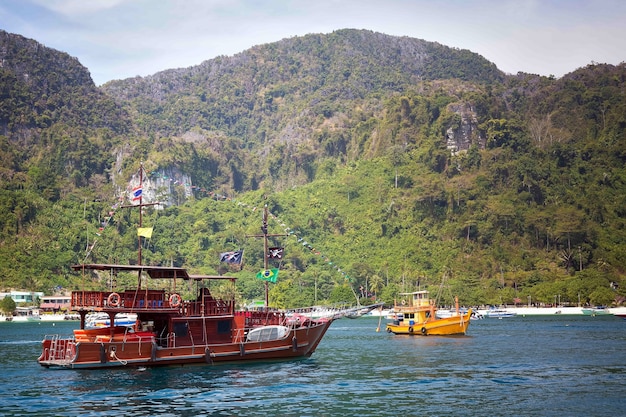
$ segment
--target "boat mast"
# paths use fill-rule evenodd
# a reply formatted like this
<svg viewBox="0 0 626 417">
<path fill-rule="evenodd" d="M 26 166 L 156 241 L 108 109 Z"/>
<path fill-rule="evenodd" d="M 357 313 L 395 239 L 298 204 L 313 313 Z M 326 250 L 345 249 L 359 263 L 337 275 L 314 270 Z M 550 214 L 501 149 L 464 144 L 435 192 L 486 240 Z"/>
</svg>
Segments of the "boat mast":
<svg viewBox="0 0 626 417">
<path fill-rule="evenodd" d="M 143 163 L 140 163 L 140 175 L 139 186 L 141 190 L 141 193 L 139 197 L 139 223 L 138 227 L 141 228 L 142 226 L 142 215 L 143 211 L 142 207 L 143 199 Z M 141 237 L 138 232 L 138 265 L 142 265 L 142 250 Z"/>
<path fill-rule="evenodd" d="M 268 237 L 288 236 L 285 234 L 268 234 L 268 208 L 265 204 L 262 219 L 262 224 L 261 228 L 262 234 L 258 235 L 250 235 L 253 237 L 263 238 L 264 244 L 264 270 L 268 271 L 269 267 L 269 256 Z M 264 306 L 267 307 L 269 306 L 269 282 L 265 281 L 264 285 L 265 289 L 265 295 Z"/>
<path fill-rule="evenodd" d="M 268 212 L 267 205 L 265 205 L 263 215 L 262 223 L 262 227 L 264 246 L 264 270 L 268 271 L 269 267 L 268 246 L 268 226 L 267 222 Z M 269 282 L 265 280 L 264 284 L 265 294 L 265 302 L 264 304 L 266 308 L 269 306 Z"/>
<path fill-rule="evenodd" d="M 139 205 L 133 204 L 121 206 L 123 208 L 139 208 L 139 221 L 138 228 L 142 228 L 142 223 L 143 207 L 148 206 L 159 205 L 159 202 L 148 203 L 144 204 L 143 201 L 143 171 L 144 173 L 143 163 L 140 163 L 139 178 L 139 189 L 142 191 L 139 195 Z M 137 264 L 142 266 L 142 246 L 141 237 L 138 232 L 138 259 Z M 141 270 L 138 270 L 138 289 L 141 289 Z"/>
</svg>

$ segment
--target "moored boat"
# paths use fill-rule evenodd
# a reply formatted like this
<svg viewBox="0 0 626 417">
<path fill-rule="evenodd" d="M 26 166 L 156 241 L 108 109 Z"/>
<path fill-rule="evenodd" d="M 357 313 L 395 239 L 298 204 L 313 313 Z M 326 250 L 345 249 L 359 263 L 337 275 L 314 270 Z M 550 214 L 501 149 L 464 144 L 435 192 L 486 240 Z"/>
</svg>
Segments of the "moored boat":
<svg viewBox="0 0 626 417">
<path fill-rule="evenodd" d="M 619 317 L 625 319 L 626 319 L 626 307 L 615 307 L 610 309 L 610 313 L 617 317 Z"/>
<path fill-rule="evenodd" d="M 101 313 L 91 313 L 86 316 L 85 327 L 87 328 L 108 327 L 112 324 L 109 316 L 107 313 L 99 312 Z M 129 314 L 123 313 L 117 313 L 114 318 L 114 326 L 134 326 L 137 321 L 137 315 L 133 313 Z"/>
<path fill-rule="evenodd" d="M 437 309 L 435 314 L 437 318 L 447 318 L 459 315 L 459 313 L 466 315 L 467 309 L 461 309 L 459 312 L 454 309 Z M 476 320 L 483 319 L 483 315 L 473 309 L 469 319 Z"/>
<path fill-rule="evenodd" d="M 313 354 L 332 322 L 333 318 L 288 317 L 282 312 L 268 307 L 266 282 L 266 299 L 264 308 L 237 311 L 235 303 L 235 277 L 219 275 L 192 275 L 186 268 L 141 265 L 141 250 L 136 265 L 120 264 L 79 264 L 71 267 L 82 272 L 86 282 L 99 273 L 105 272 L 111 276 L 122 274 L 137 274 L 136 288 L 102 291 L 72 291 L 70 309 L 80 315 L 80 328 L 75 330 L 71 336 L 49 335 L 44 338 L 38 362 L 45 367 L 83 369 L 122 367 L 149 367 L 169 365 L 208 364 L 292 359 L 309 357 Z M 108 327 L 87 327 L 87 316 L 94 313 L 103 314 L 108 318 Z M 267 208 L 264 212 L 262 231 L 267 254 Z M 225 296 L 216 298 L 210 290 L 214 284 Z M 120 326 L 122 317 L 134 319 L 134 323 Z M 181 290 L 191 292 L 195 283 L 193 296 L 181 297 Z M 143 207 L 141 202 L 133 207 Z"/>
<path fill-rule="evenodd" d="M 353 319 L 361 317 L 368 314 L 374 310 L 382 306 L 382 302 L 377 304 L 373 304 L 368 306 L 361 306 L 349 309 L 344 313 L 344 317 Z"/>
<path fill-rule="evenodd" d="M 581 309 L 583 315 L 593 316 L 604 315 L 608 315 L 612 314 L 609 309 L 608 309 L 604 307 L 594 307 L 590 308 L 582 308 L 582 311 Z"/>
<path fill-rule="evenodd" d="M 491 318 L 510 318 L 516 316 L 516 313 L 503 309 L 495 308 L 493 309 L 485 310 L 484 317 Z"/>
<path fill-rule="evenodd" d="M 333 319 L 291 321 L 282 313 L 268 309 L 253 311 L 236 311 L 234 300 L 214 299 L 205 281 L 227 280 L 234 284 L 235 277 L 190 275 L 186 269 L 173 267 L 154 267 L 135 265 L 75 265 L 73 269 L 109 271 L 131 271 L 146 275 L 152 280 L 172 280 L 172 288 L 176 287 L 173 281 L 194 282 L 198 285 L 197 298 L 184 301 L 177 292 L 154 289 L 129 290 L 117 292 L 95 291 L 73 291 L 71 308 L 81 315 L 81 326 L 71 337 L 47 336 L 42 343 L 42 352 L 38 360 L 42 366 L 82 369 L 134 366 L 181 365 L 199 363 L 216 364 L 224 362 L 241 362 L 308 357 L 314 352 Z M 136 314 L 137 322 L 135 326 L 114 326 L 89 329 L 85 327 L 85 317 L 91 310 L 107 313 L 113 323 L 117 313 Z"/>
<path fill-rule="evenodd" d="M 404 300 L 400 305 L 394 305 L 394 312 L 399 315 L 385 326 L 388 332 L 400 335 L 462 335 L 466 334 L 470 321 L 472 310 L 470 309 L 464 313 L 458 312 L 458 314 L 443 318 L 438 318 L 436 314 L 437 309 L 433 302 L 428 298 L 429 291 L 418 291 L 410 293 L 405 293 L 400 295 L 408 296 L 408 300 Z"/>
</svg>

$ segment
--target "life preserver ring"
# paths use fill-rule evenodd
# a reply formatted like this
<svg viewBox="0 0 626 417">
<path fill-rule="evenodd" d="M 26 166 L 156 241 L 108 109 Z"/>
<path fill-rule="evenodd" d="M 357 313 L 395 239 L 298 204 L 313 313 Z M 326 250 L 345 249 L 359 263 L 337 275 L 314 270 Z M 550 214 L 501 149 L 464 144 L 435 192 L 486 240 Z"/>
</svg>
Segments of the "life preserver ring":
<svg viewBox="0 0 626 417">
<path fill-rule="evenodd" d="M 413 329 L 414 331 L 413 327 L 409 327 L 408 329 L 409 333 L 413 333 Z"/>
<path fill-rule="evenodd" d="M 401 303 L 402 307 L 403 306 L 406 304 L 405 300 L 402 300 Z"/>
<path fill-rule="evenodd" d="M 422 327 L 421 330 L 422 335 L 427 335 L 427 329 L 424 327 Z"/>
<path fill-rule="evenodd" d="M 115 292 L 113 292 L 108 296 L 107 301 L 108 305 L 112 307 L 118 307 L 120 304 L 121 298 L 119 294 Z"/>
<path fill-rule="evenodd" d="M 181 296 L 179 294 L 175 293 L 169 297 L 169 305 L 172 307 L 177 307 L 181 304 L 182 300 Z"/>
</svg>

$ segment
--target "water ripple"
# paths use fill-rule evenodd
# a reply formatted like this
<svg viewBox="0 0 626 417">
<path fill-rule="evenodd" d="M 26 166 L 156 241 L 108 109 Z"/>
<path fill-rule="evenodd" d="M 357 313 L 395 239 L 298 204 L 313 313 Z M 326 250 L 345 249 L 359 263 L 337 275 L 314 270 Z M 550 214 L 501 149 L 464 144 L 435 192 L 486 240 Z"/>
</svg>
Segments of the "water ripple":
<svg viewBox="0 0 626 417">
<path fill-rule="evenodd" d="M 468 337 L 403 337 L 375 331 L 378 319 L 341 320 L 333 324 L 312 358 L 306 360 L 230 366 L 199 366 L 91 371 L 58 371 L 41 368 L 36 362 L 41 340 L 51 329 L 31 324 L 0 324 L 0 385 L 0 409 L 8 416 L 144 416 L 148 415 L 171 416 L 379 416 L 383 415 L 492 416 L 514 415 L 535 416 L 596 416 L 598 409 L 609 415 L 623 414 L 623 394 L 626 390 L 626 321 L 609 318 L 578 317 L 516 318 L 508 320 L 485 320 L 471 324 Z M 60 323 L 54 330 L 69 333 L 76 323 Z"/>
</svg>

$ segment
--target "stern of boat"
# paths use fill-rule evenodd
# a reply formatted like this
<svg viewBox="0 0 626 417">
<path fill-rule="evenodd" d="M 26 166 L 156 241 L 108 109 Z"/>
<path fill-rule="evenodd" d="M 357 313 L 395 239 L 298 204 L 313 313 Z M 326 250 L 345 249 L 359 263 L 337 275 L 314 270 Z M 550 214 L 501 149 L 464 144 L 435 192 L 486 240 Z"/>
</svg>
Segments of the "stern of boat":
<svg viewBox="0 0 626 417">
<path fill-rule="evenodd" d="M 77 352 L 76 349 L 76 341 L 72 338 L 64 338 L 57 335 L 46 335 L 42 343 L 42 352 L 38 360 L 39 364 L 45 367 L 66 367 L 76 359 Z"/>
</svg>

